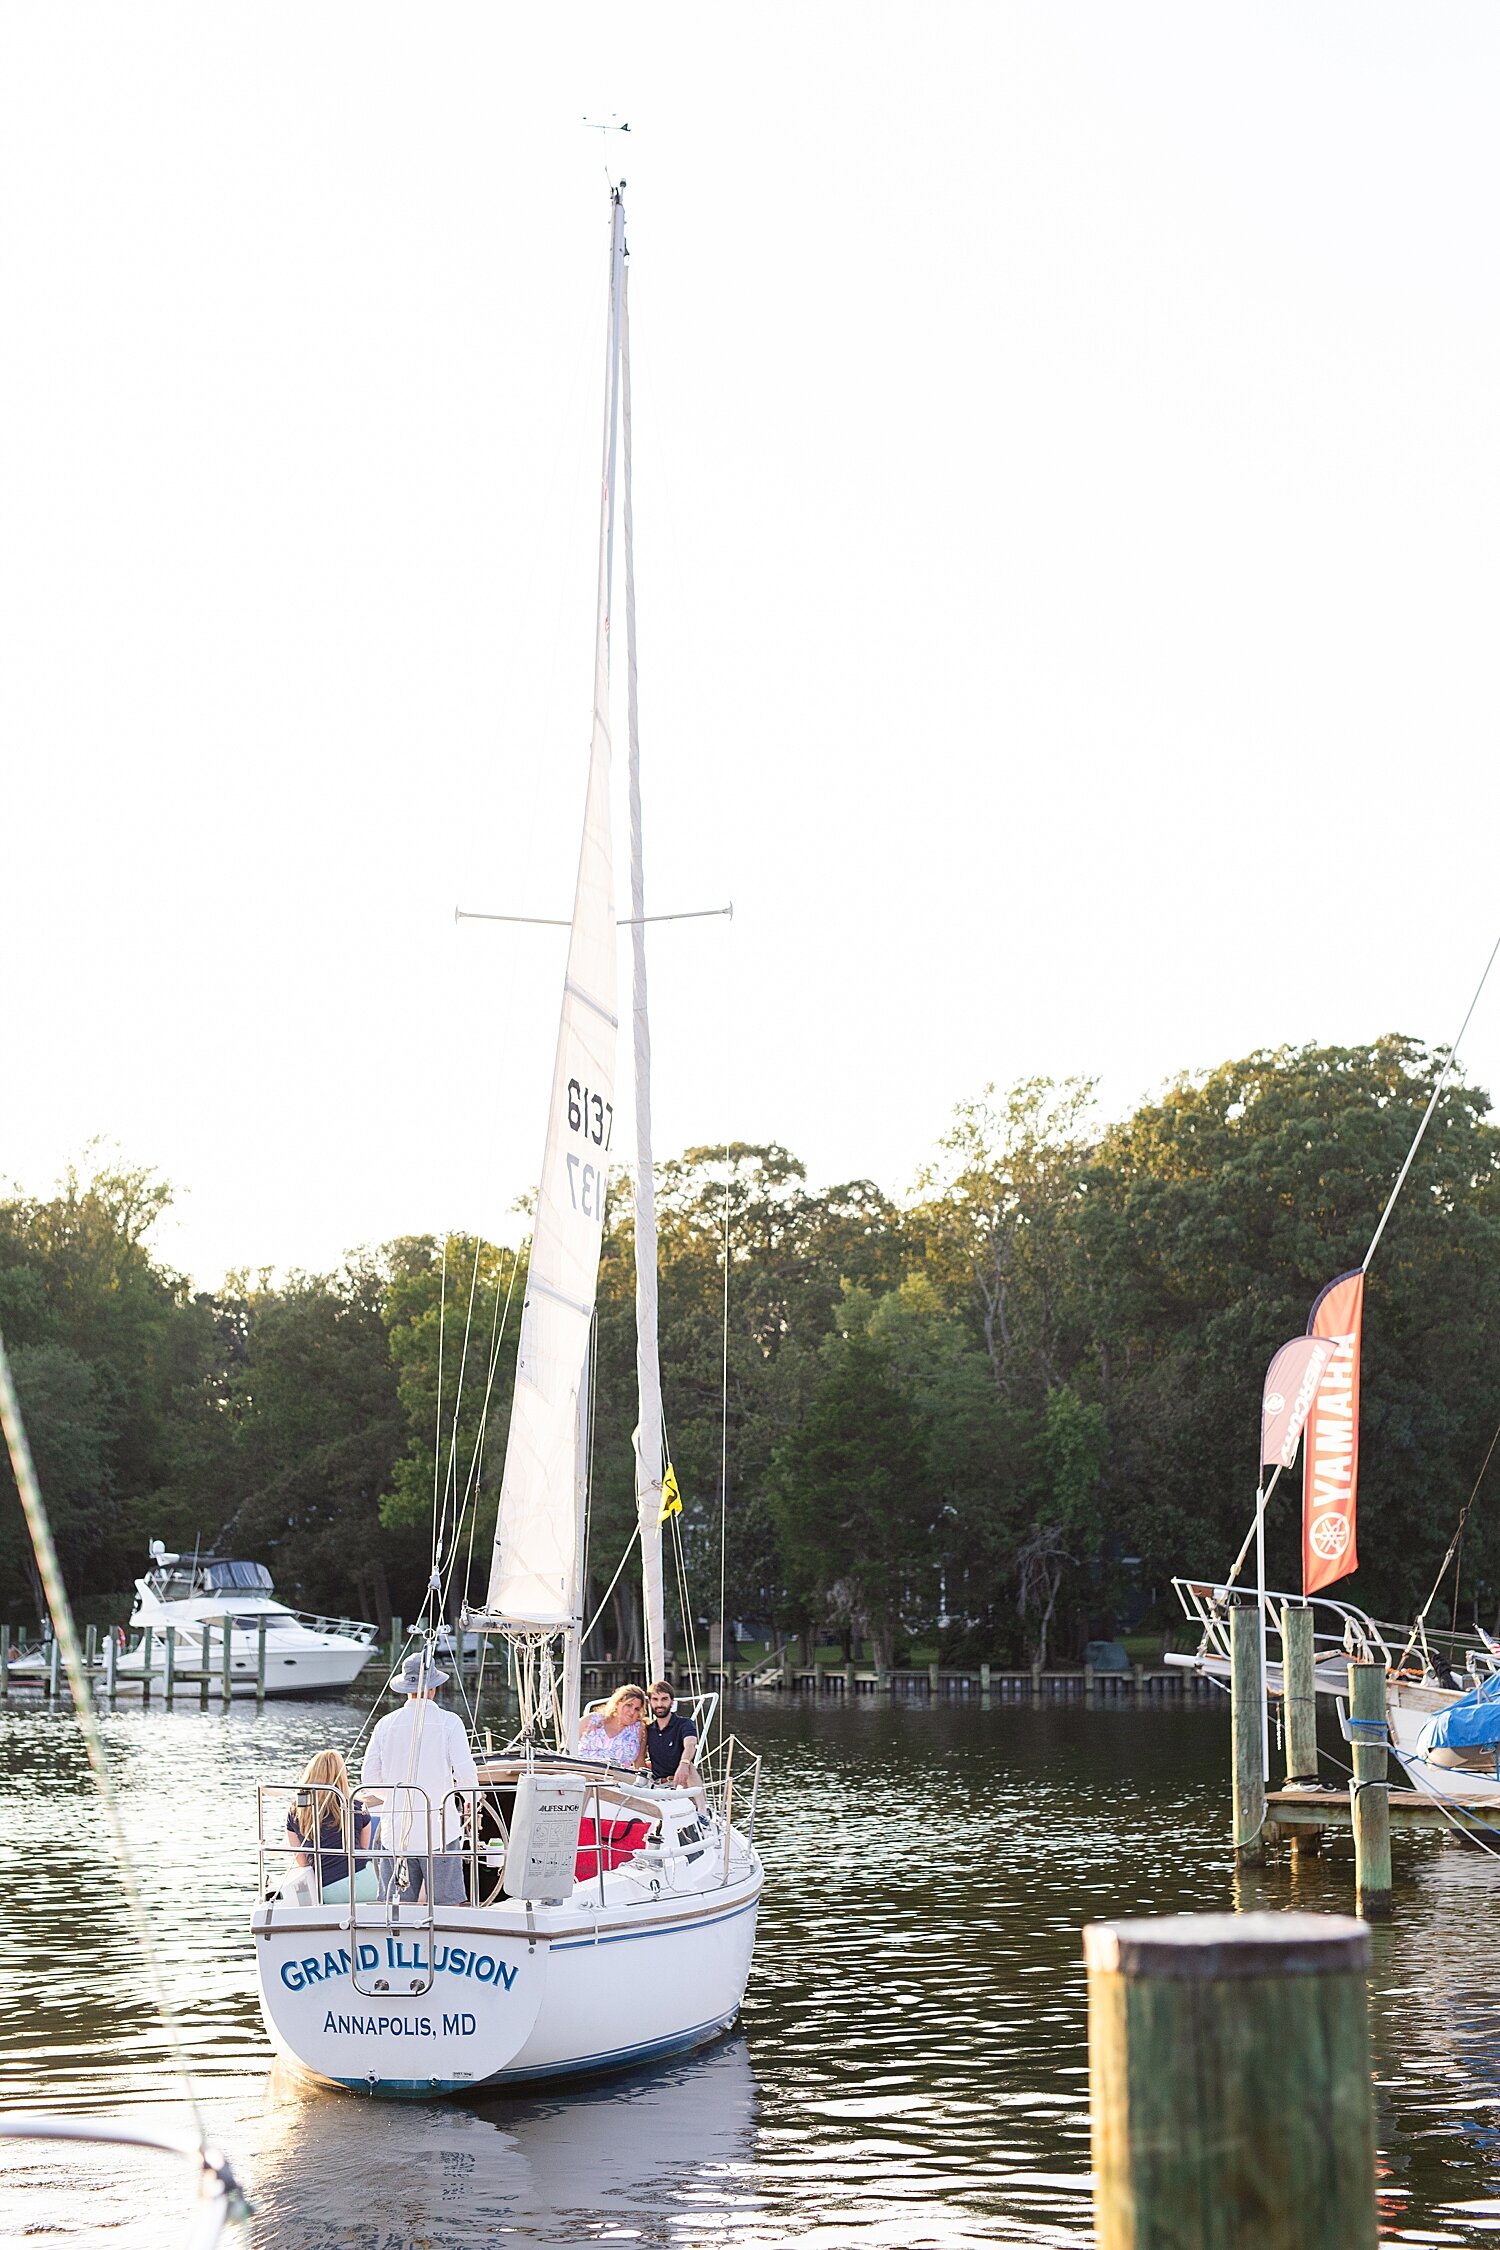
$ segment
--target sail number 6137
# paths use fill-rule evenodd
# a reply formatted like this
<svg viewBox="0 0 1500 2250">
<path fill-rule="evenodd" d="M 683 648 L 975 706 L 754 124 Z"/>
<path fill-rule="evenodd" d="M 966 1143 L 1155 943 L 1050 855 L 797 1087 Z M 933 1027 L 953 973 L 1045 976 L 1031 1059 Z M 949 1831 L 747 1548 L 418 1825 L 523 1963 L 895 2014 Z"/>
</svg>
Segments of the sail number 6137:
<svg viewBox="0 0 1500 2250">
<path fill-rule="evenodd" d="M 583 1160 L 569 1151 L 566 1159 L 573 1207 L 581 1210 L 586 1218 L 603 1222 L 606 1168 Z"/>
<path fill-rule="evenodd" d="M 572 1077 L 567 1084 L 567 1119 L 570 1130 L 598 1146 L 608 1149 L 612 1137 L 613 1105 Z"/>
</svg>

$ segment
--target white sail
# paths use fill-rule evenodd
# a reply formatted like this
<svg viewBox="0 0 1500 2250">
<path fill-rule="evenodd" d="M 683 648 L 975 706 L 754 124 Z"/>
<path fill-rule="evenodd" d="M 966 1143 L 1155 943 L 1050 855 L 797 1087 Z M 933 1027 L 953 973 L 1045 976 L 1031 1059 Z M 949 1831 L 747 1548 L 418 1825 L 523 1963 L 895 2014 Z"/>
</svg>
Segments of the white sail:
<svg viewBox="0 0 1500 2250">
<path fill-rule="evenodd" d="M 624 263 L 623 210 L 617 194 L 613 204 L 592 734 L 586 806 L 548 1119 L 519 1342 L 517 1371 L 487 1603 L 489 1615 L 513 1627 L 558 1631 L 581 1624 L 581 1551 L 577 1499 L 588 1343 L 594 1309 L 611 1140 L 616 1036 L 616 946 L 610 806 L 609 651 L 621 295 Z"/>
<path fill-rule="evenodd" d="M 638 1425 L 635 1435 L 636 1492 L 640 1526 L 648 1677 L 654 1681 L 665 1674 L 665 1653 L 661 1510 L 664 1446 L 658 1335 L 657 1246 L 651 1116 L 651 1055 L 648 1004 L 638 710 L 633 541 L 631 394 L 627 273 L 622 299 L 623 510 L 628 690 L 634 1081 L 636 1130 L 635 1229 Z"/>
</svg>

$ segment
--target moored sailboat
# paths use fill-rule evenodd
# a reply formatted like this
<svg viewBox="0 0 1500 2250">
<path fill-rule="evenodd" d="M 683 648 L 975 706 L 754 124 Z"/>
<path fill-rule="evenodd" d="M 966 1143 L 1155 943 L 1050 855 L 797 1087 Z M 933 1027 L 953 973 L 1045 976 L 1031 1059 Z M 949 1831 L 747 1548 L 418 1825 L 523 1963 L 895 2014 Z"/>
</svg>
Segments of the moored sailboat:
<svg viewBox="0 0 1500 2250">
<path fill-rule="evenodd" d="M 261 1790 L 262 1898 L 251 1916 L 265 2023 L 281 2056 L 317 2080 L 391 2098 L 421 2098 L 605 2070 L 693 2048 L 732 2023 L 748 1978 L 763 1872 L 753 1837 L 759 1762 L 726 1740 L 703 1761 L 701 1788 L 661 1784 L 578 1754 L 589 1448 L 589 1358 L 614 1116 L 617 1004 L 610 808 L 609 626 L 621 409 L 624 414 L 624 530 L 631 664 L 633 922 L 636 926 L 636 1162 L 640 1418 L 635 1444 L 650 1664 L 663 1669 L 661 1400 L 656 1353 L 639 795 L 634 726 L 627 279 L 623 202 L 613 192 L 593 716 L 584 822 L 488 1598 L 462 1625 L 507 1643 L 520 1702 L 519 1738 L 505 1754 L 479 1757 L 475 1782 L 450 1789 L 440 1803 L 411 1783 L 356 1795 L 348 1820 L 377 1808 L 386 1845 L 380 1897 L 361 1896 L 361 1882 L 322 1883 L 320 1844 L 294 1858 L 284 1831 L 287 1785 Z M 401 1898 L 395 1845 L 427 1865 L 462 1816 L 462 1899 Z M 717 1700 L 700 1698 L 702 1737 Z"/>
</svg>

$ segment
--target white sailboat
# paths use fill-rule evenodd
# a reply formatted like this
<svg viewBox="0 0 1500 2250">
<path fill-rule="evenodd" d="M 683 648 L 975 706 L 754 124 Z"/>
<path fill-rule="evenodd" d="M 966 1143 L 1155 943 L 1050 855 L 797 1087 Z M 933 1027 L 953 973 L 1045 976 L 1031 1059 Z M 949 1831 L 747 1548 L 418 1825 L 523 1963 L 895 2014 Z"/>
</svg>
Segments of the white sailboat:
<svg viewBox="0 0 1500 2250">
<path fill-rule="evenodd" d="M 588 1452 L 588 1367 L 614 1110 L 617 1003 L 610 799 L 609 633 L 618 441 L 623 406 L 635 961 L 639 1423 L 635 1444 L 650 1667 L 663 1670 L 661 1563 L 662 1420 L 655 1323 L 655 1257 L 634 673 L 627 282 L 623 202 L 613 192 L 593 716 L 585 816 L 488 1600 L 463 1625 L 509 1642 L 521 1704 L 520 1738 L 506 1755 L 480 1759 L 478 1785 L 435 1804 L 406 1789 L 402 1823 L 436 1839 L 465 1814 L 465 1900 L 453 1905 L 361 1898 L 359 1883 L 320 1884 L 318 1864 L 287 1874 L 286 1788 L 262 1790 L 262 1898 L 251 1916 L 265 2022 L 281 2056 L 319 2082 L 392 2098 L 422 2098 L 597 2072 L 692 2049 L 734 2021 L 748 1977 L 764 1871 L 752 1840 L 759 1764 L 729 1739 L 702 1761 L 703 1791 L 658 1784 L 578 1756 Z"/>
</svg>

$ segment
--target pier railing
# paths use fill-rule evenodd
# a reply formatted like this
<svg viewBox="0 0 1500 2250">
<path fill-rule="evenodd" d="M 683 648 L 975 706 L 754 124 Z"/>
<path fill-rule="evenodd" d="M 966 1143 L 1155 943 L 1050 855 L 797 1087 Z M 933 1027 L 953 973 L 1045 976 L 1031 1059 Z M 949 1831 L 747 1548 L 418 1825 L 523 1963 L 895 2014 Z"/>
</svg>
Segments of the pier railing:
<svg viewBox="0 0 1500 2250">
<path fill-rule="evenodd" d="M 1354 1605 L 1325 1596 L 1302 1597 L 1268 1589 L 1265 1599 L 1273 1636 L 1284 1606 L 1312 1611 L 1315 1667 L 1343 1669 L 1349 1661 L 1383 1664 L 1389 1672 L 1412 1666 L 1424 1672 L 1437 1660 L 1457 1674 L 1487 1677 L 1500 1667 L 1500 1658 L 1474 1636 L 1429 1626 L 1423 1620 L 1410 1627 L 1374 1619 Z M 1178 1578 L 1171 1581 L 1185 1615 L 1200 1634 L 1196 1658 L 1228 1666 L 1231 1650 L 1229 1619 L 1234 1600 L 1256 1604 L 1259 1590 L 1241 1585 L 1232 1590 L 1220 1582 Z"/>
</svg>

